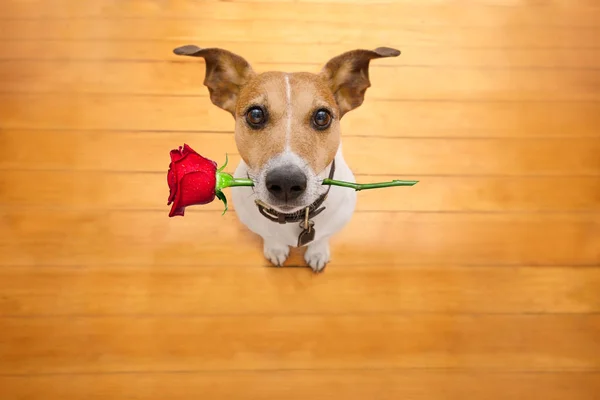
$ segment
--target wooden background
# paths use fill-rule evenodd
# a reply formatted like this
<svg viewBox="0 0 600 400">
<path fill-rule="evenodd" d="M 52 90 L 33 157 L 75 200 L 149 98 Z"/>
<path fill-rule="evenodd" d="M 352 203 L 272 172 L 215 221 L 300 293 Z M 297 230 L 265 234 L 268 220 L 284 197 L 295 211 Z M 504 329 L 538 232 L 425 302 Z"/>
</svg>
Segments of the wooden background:
<svg viewBox="0 0 600 400">
<path fill-rule="evenodd" d="M 598 400 L 600 396 L 600 4 L 595 0 L 412 0 L 382 1 L 300 0 L 287 2 L 182 0 L 2 0 L 0 13 L 0 400 L 344 399 L 443 400 Z M 227 48 L 247 58 L 258 70 L 317 71 L 330 58 L 349 49 L 388 46 L 402 50 L 401 57 L 372 62 L 371 83 L 364 105 L 346 116 L 342 125 L 346 158 L 362 182 L 396 178 L 421 180 L 416 187 L 361 193 L 355 219 L 332 243 L 333 260 L 323 275 L 314 276 L 308 268 L 268 268 L 260 241 L 239 224 L 233 212 L 221 218 L 219 203 L 189 210 L 185 218 L 168 219 L 166 174 L 169 150 L 185 142 L 221 164 L 227 151 L 237 161 L 231 116 L 211 104 L 204 86 L 204 62 L 172 56 L 172 48 L 186 43 Z M 290 265 L 301 265 L 301 253 L 294 253 Z"/>
</svg>

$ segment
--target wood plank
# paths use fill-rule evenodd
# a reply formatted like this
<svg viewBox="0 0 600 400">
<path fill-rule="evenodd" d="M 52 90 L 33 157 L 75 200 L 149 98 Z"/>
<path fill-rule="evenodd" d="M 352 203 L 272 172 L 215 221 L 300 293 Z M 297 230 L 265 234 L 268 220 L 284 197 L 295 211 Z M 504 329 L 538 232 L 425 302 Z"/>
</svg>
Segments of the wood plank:
<svg viewBox="0 0 600 400">
<path fill-rule="evenodd" d="M 99 400 L 125 398 L 140 400 L 188 400 L 191 393 L 201 393 L 204 399 L 233 399 L 246 398 L 250 392 L 253 400 L 270 400 L 274 399 L 303 400 L 307 397 L 320 400 L 331 399 L 361 400 L 368 399 L 393 400 L 397 399 L 426 400 L 436 399 L 459 400 L 470 398 L 494 400 L 534 399 L 541 398 L 548 400 L 596 400 L 600 387 L 600 373 L 594 372 L 528 373 L 488 373 L 482 372 L 361 370 L 357 371 L 296 371 L 181 373 L 139 373 L 119 375 L 77 375 L 21 377 L 0 377 L 0 390 L 24 400 L 60 399 L 65 400 Z"/>
<path fill-rule="evenodd" d="M 381 68 L 370 72 L 372 86 L 368 91 L 368 100 L 403 100 L 510 101 L 593 101 L 600 100 L 600 93 L 596 88 L 600 86 L 600 74 L 595 70 L 492 70 L 450 69 L 441 74 L 438 69 L 422 67 L 403 67 L 399 68 Z M 208 97 L 208 91 L 203 84 L 205 69 L 204 63 L 154 63 L 140 62 L 134 63 L 46 61 L 9 61 L 0 63 L 0 80 L 5 82 L 2 88 L 3 92 L 50 93 L 104 93 L 119 94 L 178 95 Z M 320 67 L 299 64 L 264 64 L 257 71 L 319 72 Z"/>
<path fill-rule="evenodd" d="M 0 11 L 0 17 L 5 19 L 98 18 L 115 20 L 120 18 L 147 19 L 177 19 L 198 21 L 215 20 L 230 20 L 245 22 L 256 20 L 263 21 L 295 21 L 328 23 L 341 21 L 358 23 L 362 26 L 392 26 L 396 25 L 441 26 L 468 26 L 495 27 L 529 25 L 540 26 L 595 26 L 600 19 L 600 10 L 588 0 L 587 5 L 580 1 L 570 3 L 570 7 L 561 7 L 554 4 L 520 4 L 513 6 L 501 2 L 485 1 L 442 2 L 438 1 L 402 1 L 370 2 L 367 9 L 360 3 L 345 0 L 343 8 L 337 4 L 326 1 L 314 1 L 309 5 L 302 1 L 286 2 L 270 1 L 267 8 L 256 5 L 262 1 L 206 1 L 190 0 L 162 3 L 151 0 L 138 0 L 125 2 L 73 2 L 69 0 L 55 0 L 50 8 L 38 0 L 18 1 L 4 1 L 5 5 Z M 466 7 L 459 7 L 462 2 Z"/>
<path fill-rule="evenodd" d="M 510 6 L 514 7 L 517 3 L 513 0 L 460 0 L 457 2 L 454 0 L 442 0 L 454 5 L 476 5 L 480 4 L 485 5 L 497 5 Z M 599 5 L 593 0 L 575 0 L 572 2 L 568 0 L 552 0 L 552 6 L 572 6 L 574 5 L 586 7 L 596 7 Z M 299 3 L 312 4 L 319 3 L 344 4 L 360 4 L 361 0 L 297 0 Z M 387 4 L 399 2 L 402 3 L 410 3 L 419 2 L 419 0 L 374 0 L 374 4 Z M 269 4 L 280 1 L 287 2 L 297 1 L 295 0 L 231 0 L 235 2 L 246 2 L 267 3 Z M 435 4 L 440 2 L 440 0 L 426 0 L 421 4 Z M 533 2 L 532 4 L 536 4 L 541 7 L 551 6 L 542 2 Z M 208 0 L 211 1 L 220 1 L 218 0 Z"/>
<path fill-rule="evenodd" d="M 404 189 L 389 189 L 383 197 L 378 191 L 365 191 L 360 193 L 357 209 L 363 211 L 408 211 L 421 212 L 426 211 L 463 212 L 571 212 L 600 211 L 600 179 L 596 177 L 568 177 L 568 183 L 559 183 L 555 177 L 516 177 L 428 176 L 408 191 Z M 102 210 L 164 210 L 164 204 L 156 201 L 165 198 L 168 190 L 165 181 L 166 172 L 152 172 L 146 173 L 83 171 L 70 170 L 66 171 L 13 171 L 0 174 L 0 206 L 7 208 L 32 207 L 43 209 Z M 399 175 L 357 175 L 357 181 L 362 182 L 387 181 L 399 178 Z M 214 202 L 204 206 L 206 210 L 222 210 L 222 204 Z M 566 186 L 569 190 L 556 190 Z M 230 210 L 235 210 L 234 206 L 230 204 Z"/>
<path fill-rule="evenodd" d="M 36 209 L 0 210 L 0 238 L 0 264 L 11 265 L 171 265 L 218 266 L 241 265 L 269 265 L 263 257 L 261 240 L 240 224 L 233 212 L 222 216 L 220 212 L 190 209 L 184 218 L 169 218 L 165 200 L 165 211 L 81 211 L 55 210 L 51 212 Z M 357 212 L 346 228 L 332 239 L 332 268 L 345 265 L 469 264 L 484 265 L 600 265 L 600 214 L 495 214 L 387 213 Z M 305 265 L 299 252 L 295 252 L 286 265 Z"/>
<path fill-rule="evenodd" d="M 420 267 L 409 266 L 398 268 L 382 265 L 332 268 L 319 278 L 300 269 L 281 270 L 250 265 L 239 268 L 208 267 L 198 268 L 169 266 L 148 268 L 133 266 L 106 266 L 79 268 L 57 267 L 0 267 L 0 317 L 92 315 L 96 316 L 183 315 L 294 315 L 310 313 L 317 309 L 319 314 L 375 313 L 599 313 L 600 307 L 600 268 L 539 267 L 489 268 L 442 266 Z M 211 301 L 199 301 L 198 294 Z"/>
<path fill-rule="evenodd" d="M 434 67 L 475 69 L 479 68 L 492 69 L 514 69 L 521 68 L 538 69 L 542 68 L 563 69 L 600 69 L 600 49 L 576 49 L 564 48 L 542 49 L 480 48 L 437 47 L 433 49 L 428 46 L 409 46 L 399 58 L 383 59 L 371 63 L 370 68 L 376 71 L 384 67 L 419 67 L 423 66 Z M 199 60 L 182 57 L 173 59 L 172 50 L 182 44 L 180 40 L 151 41 L 147 42 L 122 40 L 117 42 L 95 42 L 91 52 L 89 43 L 84 42 L 59 40 L 33 41 L 0 41 L 0 60 L 53 60 L 67 64 L 74 61 L 121 61 L 138 62 L 143 61 L 199 64 Z M 352 49 L 363 44 L 313 44 L 291 43 L 280 44 L 248 43 L 218 41 L 209 43 L 213 47 L 221 47 L 242 55 L 258 69 L 264 69 L 267 64 L 301 64 L 311 70 L 319 70 L 325 61 L 336 55 Z M 195 73 L 203 73 L 201 68 Z"/>
<path fill-rule="evenodd" d="M 597 27 L 584 27 L 575 29 L 548 27 L 510 27 L 495 29 L 483 27 L 438 27 L 434 26 L 415 28 L 399 26 L 385 26 L 374 29 L 356 29 L 356 21 L 323 23 L 312 21 L 271 21 L 267 24 L 261 21 L 246 21 L 207 20 L 197 24 L 183 23 L 179 20 L 162 20 L 160 24 L 152 20 L 60 20 L 43 19 L 39 20 L 6 20 L 2 22 L 4 29 L 0 33 L 1 40 L 41 39 L 62 39 L 95 41 L 100 40 L 176 40 L 209 43 L 220 40 L 227 41 L 277 43 L 322 43 L 354 45 L 358 43 L 368 47 L 389 46 L 396 47 L 415 46 L 498 47 L 518 48 L 523 47 L 546 48 L 562 47 L 579 48 L 597 48 L 594 44 L 600 32 Z"/>
<path fill-rule="evenodd" d="M 349 137 L 344 139 L 344 156 L 356 174 L 378 174 L 412 176 L 412 179 L 421 180 L 419 175 L 439 174 L 492 175 L 540 175 L 557 176 L 588 175 L 597 176 L 600 171 L 600 141 L 595 138 L 535 139 L 457 139 L 449 141 L 445 139 L 436 139 L 364 137 Z M 24 169 L 29 170 L 58 169 L 120 171 L 166 172 L 169 164 L 168 152 L 186 142 L 205 156 L 214 160 L 220 165 L 224 162 L 225 153 L 232 155 L 231 172 L 239 160 L 233 135 L 213 134 L 191 135 L 180 133 L 124 133 L 74 132 L 18 131 L 8 130 L 0 133 L 0 169 Z M 36 143 L 36 147 L 44 151 L 32 152 L 30 148 L 23 145 L 24 141 Z"/>
<path fill-rule="evenodd" d="M 600 136 L 600 122 L 597 117 L 599 108 L 599 103 L 551 102 L 486 102 L 372 101 L 367 98 L 363 105 L 345 116 L 342 122 L 343 137 L 358 135 L 418 137 L 547 137 Z M 234 122 L 231 115 L 213 105 L 208 98 L 87 95 L 70 94 L 66 96 L 52 95 L 0 94 L 0 118 L 4 131 L 11 128 L 30 129 L 87 130 L 149 130 L 216 131 L 233 132 Z"/>
<path fill-rule="evenodd" d="M 129 318 L 123 317 L 89 318 L 67 317 L 26 319 L 20 318 L 2 318 L 0 322 L 3 339 L 0 344 L 0 374 L 85 373 L 140 371 L 148 372 L 194 370 L 317 369 L 396 368 L 455 368 L 459 369 L 536 371 L 577 370 L 596 371 L 600 366 L 600 315 L 522 316 L 457 316 L 420 314 L 403 316 L 386 315 L 368 316 L 260 316 L 160 318 L 150 317 Z M 40 341 L 39 332 L 51 332 Z"/>
<path fill-rule="evenodd" d="M 270 4 L 278 2 L 288 3 L 293 2 L 303 3 L 308 5 L 321 3 L 342 5 L 353 4 L 361 4 L 361 0 L 230 0 L 236 3 L 245 3 L 247 2 L 260 4 L 263 3 Z M 510 6 L 514 8 L 517 3 L 513 0 L 457 0 L 442 0 L 442 4 L 445 2 L 455 6 L 480 5 Z M 533 2 L 532 5 L 536 5 L 541 8 L 545 7 L 558 6 L 563 7 L 576 5 L 582 7 L 596 8 L 599 4 L 593 0 L 575 0 L 572 2 L 568 0 L 553 0 L 551 5 L 541 2 Z M 395 3 L 406 4 L 411 4 L 415 3 L 424 5 L 431 4 L 439 4 L 441 0 L 425 0 L 421 3 L 420 0 L 373 0 L 373 4 L 391 4 Z M 220 0 L 206 0 L 209 1 L 222 1 Z"/>
</svg>

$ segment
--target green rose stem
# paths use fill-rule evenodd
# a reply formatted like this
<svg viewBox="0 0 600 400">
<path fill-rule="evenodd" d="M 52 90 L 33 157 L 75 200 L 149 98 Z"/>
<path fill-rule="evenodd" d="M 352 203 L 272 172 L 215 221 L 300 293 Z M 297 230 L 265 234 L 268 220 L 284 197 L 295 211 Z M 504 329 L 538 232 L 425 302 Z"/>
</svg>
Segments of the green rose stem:
<svg viewBox="0 0 600 400">
<path fill-rule="evenodd" d="M 354 189 L 357 191 L 372 189 L 391 187 L 398 186 L 414 186 L 418 181 L 392 180 L 393 181 L 375 183 L 361 184 L 352 183 L 343 181 L 339 181 L 326 178 L 323 181 L 322 185 L 331 185 L 345 187 Z"/>
<path fill-rule="evenodd" d="M 228 210 L 227 198 L 221 190 L 228 187 L 235 187 L 244 186 L 248 187 L 254 186 L 253 180 L 244 178 L 235 178 L 229 173 L 222 172 L 227 165 L 228 161 L 228 158 L 226 154 L 226 160 L 223 166 L 217 170 L 216 177 L 216 184 L 215 191 L 216 197 L 223 201 L 225 207 L 223 214 Z M 401 186 L 413 186 L 420 181 L 396 180 L 385 182 L 362 184 L 353 183 L 325 178 L 322 183 L 324 185 L 339 186 L 354 189 L 357 191 L 390 187 Z"/>
</svg>

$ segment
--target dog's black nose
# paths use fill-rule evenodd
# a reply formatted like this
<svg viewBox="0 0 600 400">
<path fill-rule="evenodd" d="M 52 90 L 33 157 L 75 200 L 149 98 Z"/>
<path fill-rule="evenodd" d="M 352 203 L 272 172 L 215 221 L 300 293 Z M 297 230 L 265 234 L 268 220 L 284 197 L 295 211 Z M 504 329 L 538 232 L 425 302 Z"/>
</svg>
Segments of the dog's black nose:
<svg viewBox="0 0 600 400">
<path fill-rule="evenodd" d="M 266 180 L 266 186 L 269 192 L 277 199 L 281 201 L 289 201 L 298 198 L 306 189 L 307 183 L 307 179 L 305 175 L 299 167 L 292 165 L 288 165 L 274 169 L 267 173 Z"/>
</svg>

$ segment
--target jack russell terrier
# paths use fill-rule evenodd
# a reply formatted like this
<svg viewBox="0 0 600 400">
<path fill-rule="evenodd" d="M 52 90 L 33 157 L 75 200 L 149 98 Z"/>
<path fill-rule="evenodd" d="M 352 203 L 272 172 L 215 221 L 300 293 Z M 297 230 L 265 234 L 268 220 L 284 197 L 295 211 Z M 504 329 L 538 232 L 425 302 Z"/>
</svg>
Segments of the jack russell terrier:
<svg viewBox="0 0 600 400">
<path fill-rule="evenodd" d="M 187 45 L 173 49 L 176 55 L 204 58 L 206 65 L 204 84 L 208 89 L 212 103 L 232 114 L 235 120 L 235 141 L 242 159 L 233 176 L 240 178 L 252 178 L 255 187 L 239 187 L 232 191 L 232 201 L 239 220 L 252 231 L 263 238 L 265 258 L 279 267 L 288 259 L 290 248 L 307 246 L 304 259 L 314 272 L 321 272 L 330 260 L 329 239 L 348 223 L 355 209 L 356 191 L 342 187 L 322 185 L 322 180 L 327 177 L 355 183 L 354 175 L 343 158 L 340 134 L 340 120 L 348 112 L 360 106 L 363 102 L 366 89 L 370 87 L 369 64 L 372 59 L 399 56 L 399 50 L 383 47 L 372 50 L 355 50 L 341 54 L 327 62 L 319 74 L 274 72 L 256 73 L 245 59 L 224 49 L 214 48 L 200 48 L 194 45 Z"/>
</svg>

